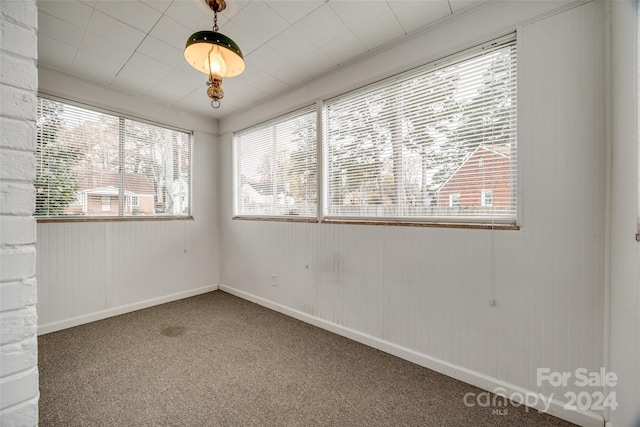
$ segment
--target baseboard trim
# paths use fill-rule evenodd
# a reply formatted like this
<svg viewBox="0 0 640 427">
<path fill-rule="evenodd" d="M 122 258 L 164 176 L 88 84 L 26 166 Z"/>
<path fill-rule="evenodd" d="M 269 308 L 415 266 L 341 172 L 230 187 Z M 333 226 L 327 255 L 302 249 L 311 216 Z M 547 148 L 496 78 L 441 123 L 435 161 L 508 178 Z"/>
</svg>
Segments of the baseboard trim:
<svg viewBox="0 0 640 427">
<path fill-rule="evenodd" d="M 415 351 L 364 333 L 319 318 L 300 311 L 226 285 L 220 284 L 218 289 L 223 291 L 310 324 L 409 361 L 419 365 L 488 391 L 492 391 L 498 388 L 504 389 L 507 396 L 514 394 L 522 395 L 532 392 L 523 388 L 483 374 L 450 363 Z M 602 427 L 606 424 L 603 416 L 592 411 L 576 411 L 564 409 L 565 402 L 553 399 L 547 413 L 570 422 L 586 427 Z M 530 407 L 540 410 L 544 408 L 541 401 L 536 405 Z"/>
<path fill-rule="evenodd" d="M 59 321 L 49 323 L 38 326 L 38 335 L 41 335 L 73 327 L 88 323 L 131 312 L 178 300 L 218 290 L 219 286 L 216 284 L 163 296 L 100 311 Z"/>
</svg>

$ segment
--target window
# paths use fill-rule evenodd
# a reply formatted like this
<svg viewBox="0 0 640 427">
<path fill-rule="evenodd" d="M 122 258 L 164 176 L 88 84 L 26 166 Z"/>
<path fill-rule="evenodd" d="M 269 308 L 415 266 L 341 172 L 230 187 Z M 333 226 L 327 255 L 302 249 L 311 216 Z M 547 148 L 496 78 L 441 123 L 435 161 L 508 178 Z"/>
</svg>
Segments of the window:
<svg viewBox="0 0 640 427">
<path fill-rule="evenodd" d="M 481 206 L 486 207 L 491 207 L 493 202 L 493 191 L 491 190 L 482 190 L 481 193 Z"/>
<path fill-rule="evenodd" d="M 511 36 L 443 61 L 420 68 L 326 101 L 323 113 L 323 212 L 325 219 L 354 220 L 494 222 L 515 223 L 517 198 L 516 125 L 516 40 Z M 488 192 L 484 199 L 477 197 L 483 188 Z"/>
<path fill-rule="evenodd" d="M 135 214 L 149 217 L 190 215 L 191 175 L 191 154 L 192 134 L 46 98 L 38 97 L 38 110 L 36 150 L 36 177 L 34 183 L 36 194 L 36 217 L 44 218 L 78 216 L 89 217 L 120 217 Z"/>
<path fill-rule="evenodd" d="M 280 217 L 284 216 L 301 217 L 317 217 L 316 134 L 316 113 L 314 108 L 310 107 L 291 114 L 234 134 L 233 142 L 234 152 L 234 215 L 240 216 Z"/>
</svg>

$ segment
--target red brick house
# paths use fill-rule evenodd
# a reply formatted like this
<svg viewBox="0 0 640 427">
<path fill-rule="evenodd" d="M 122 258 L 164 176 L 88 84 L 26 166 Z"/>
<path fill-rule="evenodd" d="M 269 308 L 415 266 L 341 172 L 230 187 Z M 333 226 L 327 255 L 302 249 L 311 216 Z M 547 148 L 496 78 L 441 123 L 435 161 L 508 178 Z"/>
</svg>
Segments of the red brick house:
<svg viewBox="0 0 640 427">
<path fill-rule="evenodd" d="M 89 176 L 81 176 L 79 180 L 79 187 L 77 192 L 78 198 L 77 202 L 65 208 L 65 214 L 70 215 L 103 216 L 117 216 L 119 209 L 119 174 L 114 172 L 101 172 L 101 173 Z M 153 185 L 147 176 L 143 174 L 125 174 L 124 211 L 125 215 L 154 215 L 154 190 Z"/>
<path fill-rule="evenodd" d="M 437 192 L 437 200 L 438 206 L 445 207 L 511 207 L 513 198 L 512 191 L 512 146 L 502 144 L 490 146 L 480 145 L 469 155 L 461 165 L 441 187 Z"/>
</svg>

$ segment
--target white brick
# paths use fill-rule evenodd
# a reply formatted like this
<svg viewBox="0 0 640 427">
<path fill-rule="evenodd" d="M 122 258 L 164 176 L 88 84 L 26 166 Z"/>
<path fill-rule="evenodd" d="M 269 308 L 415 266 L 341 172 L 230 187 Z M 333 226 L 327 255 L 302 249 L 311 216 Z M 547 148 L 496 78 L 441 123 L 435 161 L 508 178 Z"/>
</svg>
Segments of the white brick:
<svg viewBox="0 0 640 427">
<path fill-rule="evenodd" d="M 35 155 L 31 152 L 0 149 L 0 179 L 21 180 L 33 182 L 35 175 Z"/>
<path fill-rule="evenodd" d="M 35 150 L 36 127 L 34 114 L 33 120 L 29 121 L 13 119 L 12 118 L 0 117 L 0 129 L 2 130 L 0 133 L 0 147 L 17 149 L 20 150 Z"/>
<path fill-rule="evenodd" d="M 31 215 L 35 206 L 35 192 L 30 181 L 34 175 L 35 167 L 32 153 L 35 146 L 37 72 L 35 60 L 37 56 L 37 9 L 35 0 L 0 0 L 0 147 L 18 151 L 0 150 L 0 213 L 26 216 L 13 218 L 0 215 L 0 426 L 38 426 L 37 317 L 36 308 L 35 253 L 35 223 Z M 7 179 L 14 182 L 1 181 Z"/>
<path fill-rule="evenodd" d="M 37 366 L 37 337 L 34 336 L 24 341 L 10 344 L 0 347 L 0 377 L 5 377 Z"/>
<path fill-rule="evenodd" d="M 5 1 L 0 2 L 0 14 L 3 19 L 28 27 L 35 29 L 37 28 L 37 9 L 35 1 L 13 0 Z"/>
<path fill-rule="evenodd" d="M 36 239 L 36 222 L 35 218 L 28 216 L 0 216 L 0 246 L 13 245 L 23 245 L 35 243 Z"/>
<path fill-rule="evenodd" d="M 17 57 L 4 54 L 2 57 L 2 65 L 0 68 L 0 80 L 5 84 L 18 87 L 24 89 L 37 90 L 37 69 L 34 59 L 29 60 L 21 57 Z"/>
<path fill-rule="evenodd" d="M 0 282 L 5 282 L 28 279 L 35 276 L 35 247 L 31 246 L 24 246 L 26 247 L 10 248 L 0 248 Z"/>
<path fill-rule="evenodd" d="M 23 90 L 0 84 L 0 95 L 2 102 L 0 105 L 0 115 L 4 117 L 10 117 L 20 119 L 35 120 L 37 116 L 37 96 L 35 91 L 31 91 Z M 26 135 L 25 137 L 30 137 L 30 135 Z"/>
<path fill-rule="evenodd" d="M 23 279 L 25 280 L 5 283 L 0 283 L 0 311 L 16 310 L 28 306 L 37 304 L 37 299 L 36 278 Z"/>
<path fill-rule="evenodd" d="M 35 209 L 35 190 L 32 183 L 23 183 L 1 182 L 0 180 L 0 214 L 23 215 L 31 216 Z"/>
<path fill-rule="evenodd" d="M 24 309 L 0 313 L 0 345 L 15 343 L 28 339 L 37 334 L 37 318 L 35 306 L 29 306 Z"/>
<path fill-rule="evenodd" d="M 0 412 L 0 426 L 25 427 L 34 427 L 38 425 L 38 412 L 37 399 L 34 399 Z"/>
<path fill-rule="evenodd" d="M 2 389 L 2 393 L 0 396 L 0 408 L 3 409 L 20 403 L 28 401 L 38 396 L 38 370 L 35 368 L 29 371 L 0 379 L 0 386 Z"/>
<path fill-rule="evenodd" d="M 29 58 L 34 59 L 37 57 L 37 44 L 36 31 L 33 29 L 28 29 L 5 20 L 1 20 L 0 23 L 0 50 L 2 50 Z"/>
</svg>

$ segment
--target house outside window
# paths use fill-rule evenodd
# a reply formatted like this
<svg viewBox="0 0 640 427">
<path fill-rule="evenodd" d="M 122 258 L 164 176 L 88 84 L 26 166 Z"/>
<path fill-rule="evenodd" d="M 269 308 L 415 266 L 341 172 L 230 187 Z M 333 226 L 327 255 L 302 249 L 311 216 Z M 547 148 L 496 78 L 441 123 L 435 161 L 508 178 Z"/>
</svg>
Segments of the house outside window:
<svg viewBox="0 0 640 427">
<path fill-rule="evenodd" d="M 450 194 L 449 197 L 449 206 L 452 207 L 459 207 L 460 205 L 460 194 L 458 193 L 454 193 L 456 194 Z"/>
<path fill-rule="evenodd" d="M 38 109 L 36 151 L 36 177 L 34 183 L 36 194 L 36 218 L 101 217 L 119 217 L 133 215 L 153 217 L 190 215 L 191 176 L 191 153 L 192 133 L 144 122 L 102 111 L 93 107 L 82 106 L 43 96 L 38 98 Z"/>
</svg>

